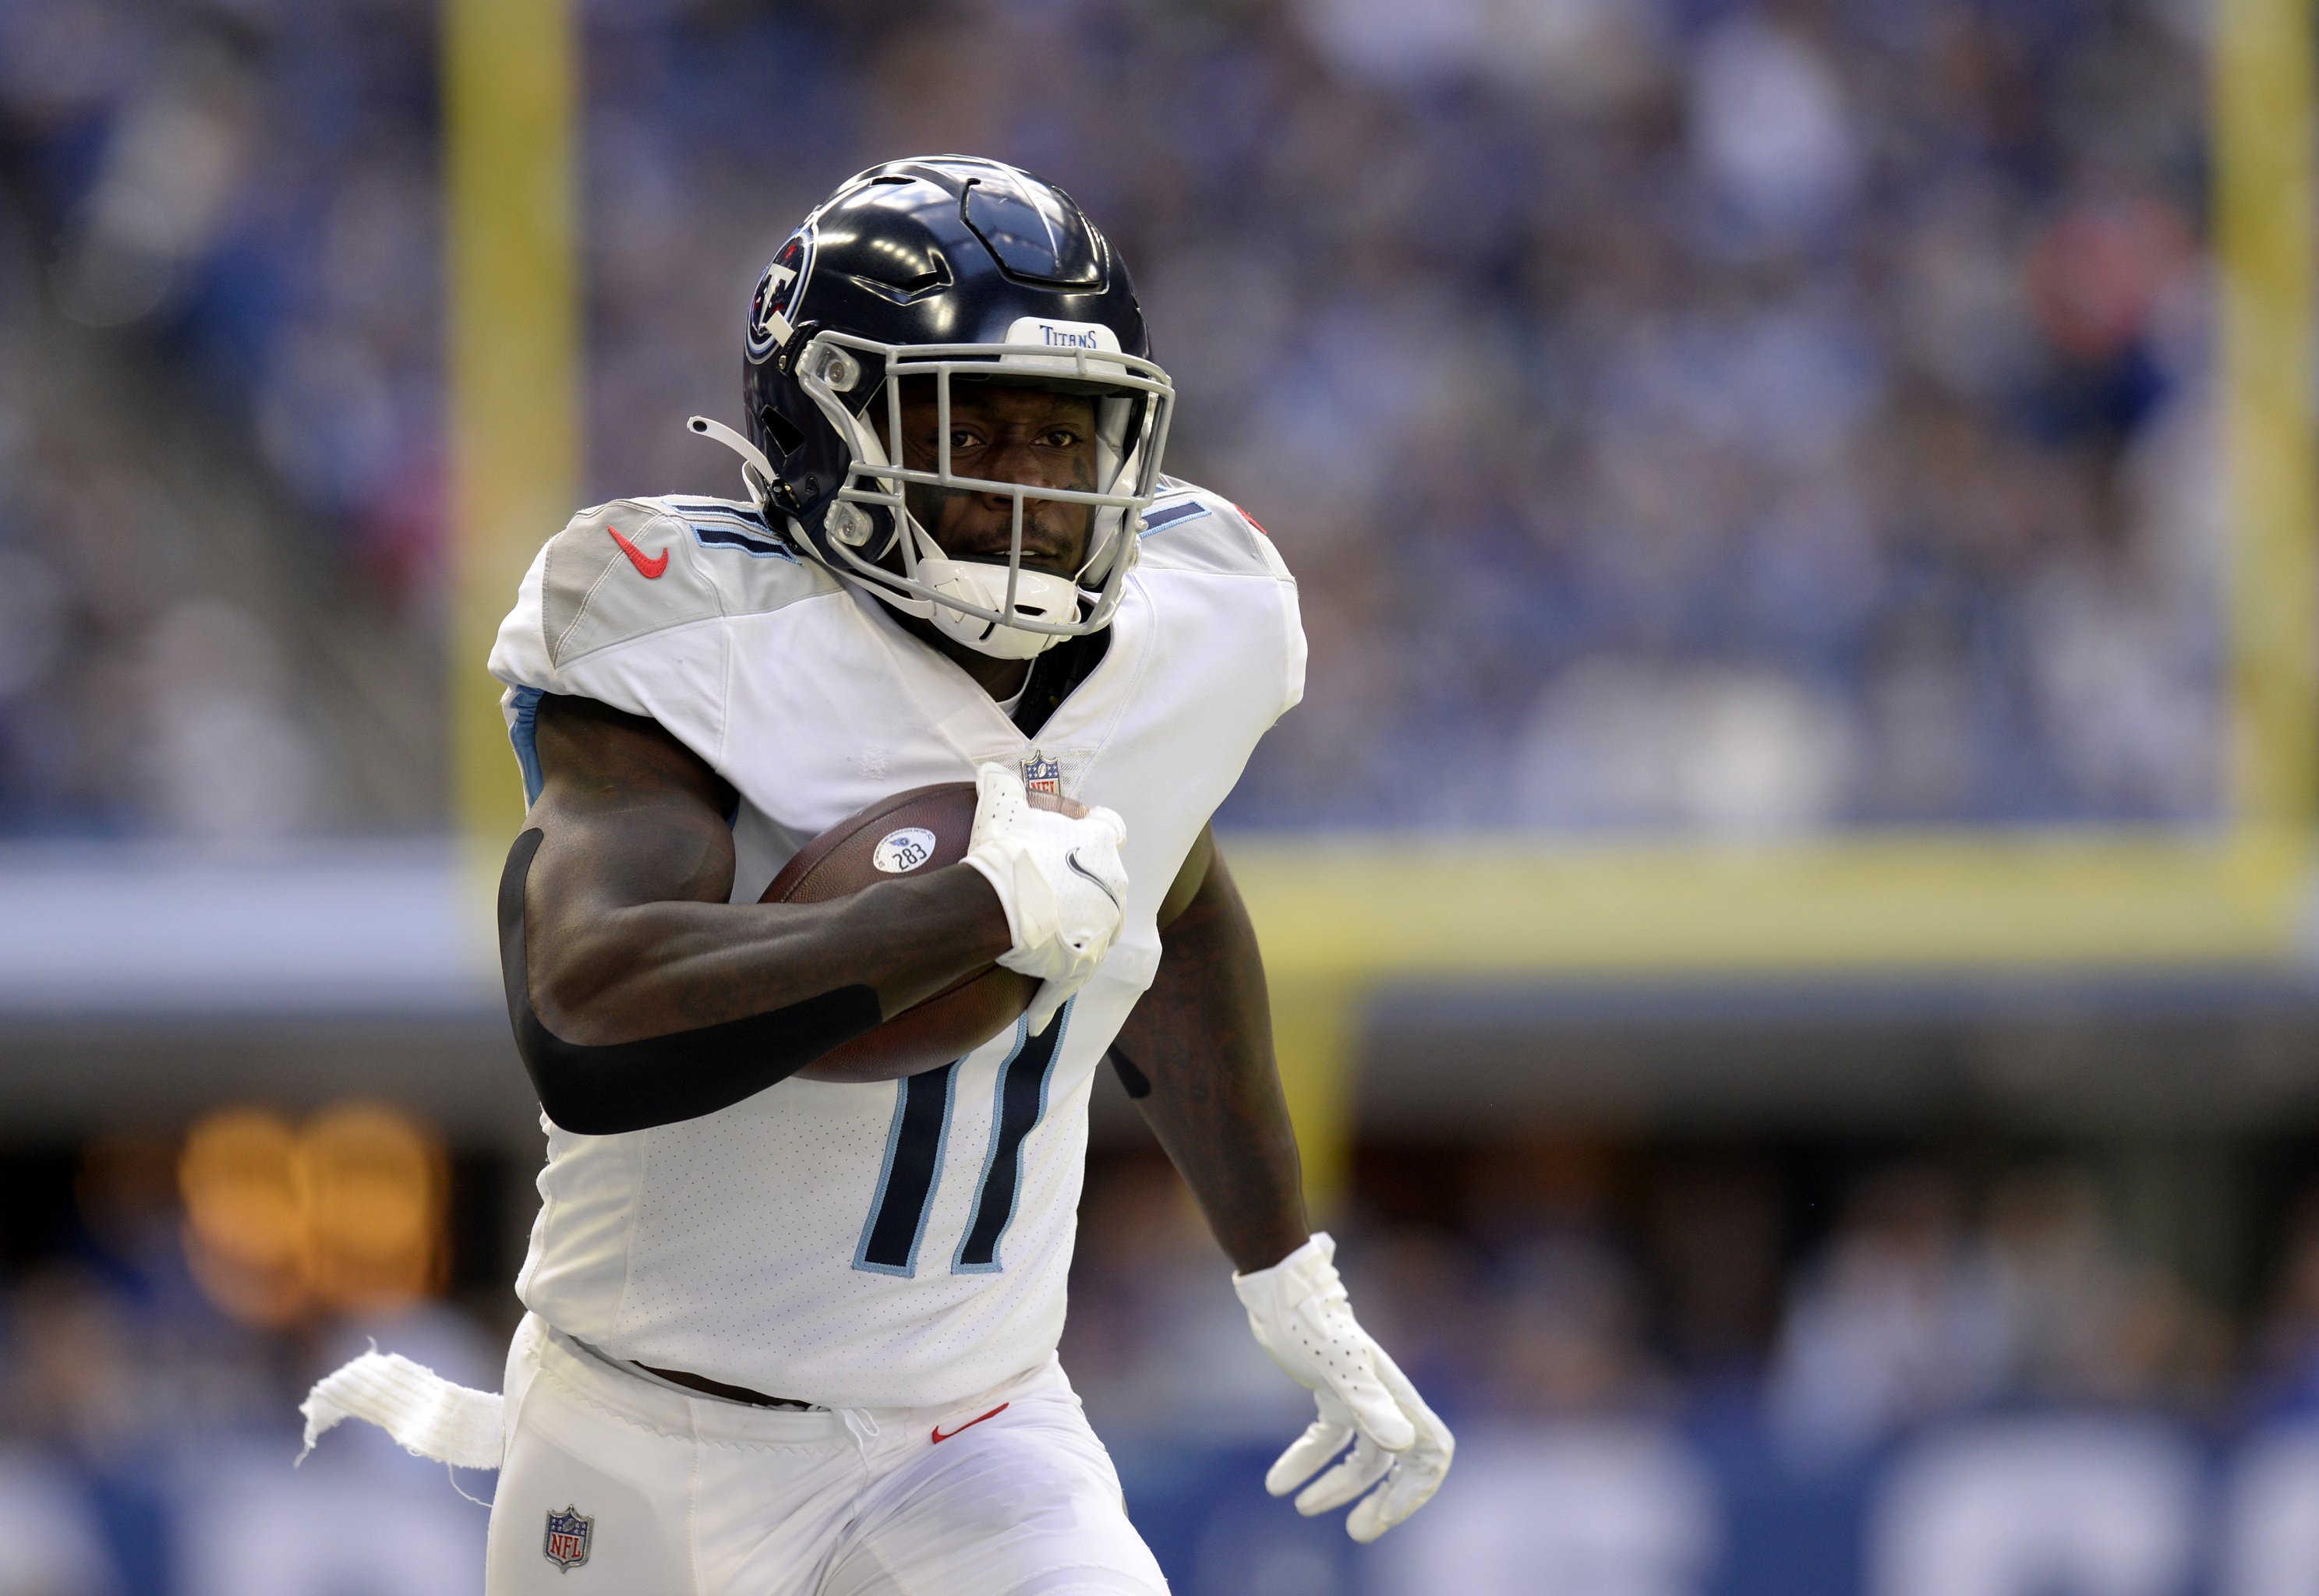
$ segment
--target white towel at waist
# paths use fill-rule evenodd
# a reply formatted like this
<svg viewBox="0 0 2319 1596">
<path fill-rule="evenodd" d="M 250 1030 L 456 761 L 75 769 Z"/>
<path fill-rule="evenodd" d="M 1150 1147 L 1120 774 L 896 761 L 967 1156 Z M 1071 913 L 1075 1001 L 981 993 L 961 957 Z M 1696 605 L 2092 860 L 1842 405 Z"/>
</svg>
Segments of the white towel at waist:
<svg viewBox="0 0 2319 1596">
<path fill-rule="evenodd" d="M 347 1417 L 357 1418 L 379 1426 L 413 1454 L 462 1467 L 497 1470 L 503 1456 L 502 1396 L 456 1384 L 402 1356 L 372 1351 L 358 1357 L 315 1384 L 300 1410 L 305 1420 L 303 1458 L 321 1435 Z"/>
</svg>

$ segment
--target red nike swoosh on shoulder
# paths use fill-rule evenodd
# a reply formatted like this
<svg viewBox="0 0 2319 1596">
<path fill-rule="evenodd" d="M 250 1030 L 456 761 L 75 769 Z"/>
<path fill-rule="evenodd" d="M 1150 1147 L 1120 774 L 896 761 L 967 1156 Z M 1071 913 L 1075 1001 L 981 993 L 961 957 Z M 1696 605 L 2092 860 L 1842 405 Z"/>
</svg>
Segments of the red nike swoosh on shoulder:
<svg viewBox="0 0 2319 1596">
<path fill-rule="evenodd" d="M 959 1426 L 946 1433 L 938 1425 L 933 1428 L 932 1442 L 937 1444 L 953 1438 L 965 1429 L 1003 1412 L 1012 1403 L 1001 1403 L 1000 1405 Z"/>
<path fill-rule="evenodd" d="M 667 569 L 671 554 L 665 550 L 656 556 L 648 557 L 632 542 L 608 523 L 607 530 L 637 571 L 647 580 L 658 579 Z"/>
</svg>

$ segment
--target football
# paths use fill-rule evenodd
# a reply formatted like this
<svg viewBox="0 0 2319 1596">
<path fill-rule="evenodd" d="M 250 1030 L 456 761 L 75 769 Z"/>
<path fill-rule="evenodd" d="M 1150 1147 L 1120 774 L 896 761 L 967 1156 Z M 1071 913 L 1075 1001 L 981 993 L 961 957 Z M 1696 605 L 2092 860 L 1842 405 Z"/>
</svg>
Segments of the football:
<svg viewBox="0 0 2319 1596">
<path fill-rule="evenodd" d="M 977 800 L 973 783 L 957 782 L 919 788 L 889 797 L 842 821 L 807 844 L 777 875 L 759 901 L 819 902 L 850 895 L 875 883 L 940 869 L 961 861 L 967 852 Z M 914 1074 L 953 1061 L 1014 1024 L 1028 1007 L 1039 985 L 1033 978 L 993 964 L 981 969 L 797 1072 L 804 1079 L 871 1083 Z"/>
</svg>

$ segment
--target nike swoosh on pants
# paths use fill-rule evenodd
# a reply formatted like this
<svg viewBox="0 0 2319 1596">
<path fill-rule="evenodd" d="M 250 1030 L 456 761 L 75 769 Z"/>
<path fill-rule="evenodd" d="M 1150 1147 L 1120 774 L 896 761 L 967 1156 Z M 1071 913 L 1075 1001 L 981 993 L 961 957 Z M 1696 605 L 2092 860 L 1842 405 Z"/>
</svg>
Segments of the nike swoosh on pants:
<svg viewBox="0 0 2319 1596">
<path fill-rule="evenodd" d="M 965 1429 L 1003 1412 L 1012 1403 L 1002 1403 L 997 1407 L 959 1426 L 945 1434 L 938 1425 L 933 1428 L 932 1439 L 934 1444 L 938 1444 L 954 1437 Z"/>
</svg>

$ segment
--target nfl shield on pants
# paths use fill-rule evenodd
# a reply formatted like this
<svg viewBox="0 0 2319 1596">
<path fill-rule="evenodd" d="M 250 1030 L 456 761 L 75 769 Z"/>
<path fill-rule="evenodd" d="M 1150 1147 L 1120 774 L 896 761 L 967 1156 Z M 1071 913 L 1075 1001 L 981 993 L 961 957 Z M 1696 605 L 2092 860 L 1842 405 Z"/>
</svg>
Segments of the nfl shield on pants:
<svg viewBox="0 0 2319 1596">
<path fill-rule="evenodd" d="M 543 1550 L 546 1557 L 560 1568 L 567 1569 L 586 1564 L 594 1519 L 578 1512 L 574 1506 L 567 1506 L 563 1511 L 547 1513 Z"/>
</svg>

